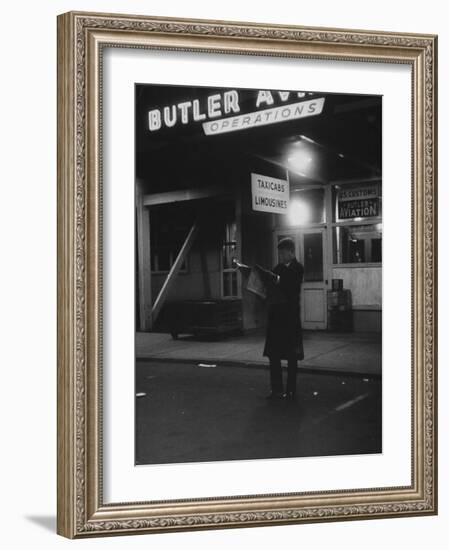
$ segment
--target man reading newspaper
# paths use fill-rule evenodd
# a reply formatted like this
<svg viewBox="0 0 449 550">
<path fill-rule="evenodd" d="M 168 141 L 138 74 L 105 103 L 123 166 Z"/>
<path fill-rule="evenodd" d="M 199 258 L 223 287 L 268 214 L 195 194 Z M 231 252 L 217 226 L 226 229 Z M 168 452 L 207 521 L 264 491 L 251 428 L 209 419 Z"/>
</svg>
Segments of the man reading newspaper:
<svg viewBox="0 0 449 550">
<path fill-rule="evenodd" d="M 278 242 L 279 262 L 272 271 L 266 270 L 257 264 L 253 269 L 236 262 L 236 266 L 249 276 L 247 289 L 266 299 L 267 307 L 267 322 L 265 343 L 263 355 L 269 357 L 270 371 L 271 392 L 267 397 L 271 399 L 283 398 L 294 399 L 296 394 L 297 361 L 304 358 L 303 342 L 300 315 L 300 293 L 304 269 L 302 265 L 295 257 L 295 244 L 291 238 L 284 238 Z M 287 386 L 284 394 L 281 365 L 281 360 L 287 360 Z"/>
</svg>

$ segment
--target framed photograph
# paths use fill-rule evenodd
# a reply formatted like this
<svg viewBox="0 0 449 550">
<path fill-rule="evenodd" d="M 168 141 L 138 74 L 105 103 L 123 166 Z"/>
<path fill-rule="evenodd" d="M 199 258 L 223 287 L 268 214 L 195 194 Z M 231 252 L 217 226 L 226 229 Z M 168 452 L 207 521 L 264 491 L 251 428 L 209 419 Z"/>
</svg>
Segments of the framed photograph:
<svg viewBox="0 0 449 550">
<path fill-rule="evenodd" d="M 437 36 L 429 35 L 77 12 L 58 15 L 58 534 L 69 538 L 437 514 Z"/>
</svg>

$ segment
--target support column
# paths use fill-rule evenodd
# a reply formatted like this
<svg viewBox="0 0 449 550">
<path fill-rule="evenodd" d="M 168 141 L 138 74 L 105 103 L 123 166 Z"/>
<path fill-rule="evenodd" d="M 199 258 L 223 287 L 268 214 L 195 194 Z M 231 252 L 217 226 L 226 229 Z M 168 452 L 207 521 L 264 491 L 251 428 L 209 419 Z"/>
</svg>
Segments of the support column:
<svg viewBox="0 0 449 550">
<path fill-rule="evenodd" d="M 203 233 L 202 239 L 200 235 L 200 247 L 199 245 L 202 274 L 204 289 L 204 296 L 206 300 L 210 300 L 212 294 L 211 290 L 211 286 L 209 272 L 207 262 L 207 251 L 206 246 L 204 240 L 205 237 Z"/>
<path fill-rule="evenodd" d="M 332 185 L 329 183 L 325 188 L 325 210 L 326 232 L 327 237 L 326 240 L 326 255 L 325 259 L 326 263 L 325 277 L 329 284 L 325 288 L 326 327 L 328 329 L 327 310 L 327 291 L 331 289 L 332 278 L 333 274 L 334 250 L 333 227 L 333 214 L 332 191 Z"/>
<path fill-rule="evenodd" d="M 137 242 L 138 266 L 138 284 L 139 306 L 139 321 L 138 325 L 140 331 L 151 330 L 153 324 L 152 319 L 151 266 L 150 231 L 150 213 L 148 207 L 143 206 L 142 195 L 137 185 L 136 195 Z"/>
</svg>

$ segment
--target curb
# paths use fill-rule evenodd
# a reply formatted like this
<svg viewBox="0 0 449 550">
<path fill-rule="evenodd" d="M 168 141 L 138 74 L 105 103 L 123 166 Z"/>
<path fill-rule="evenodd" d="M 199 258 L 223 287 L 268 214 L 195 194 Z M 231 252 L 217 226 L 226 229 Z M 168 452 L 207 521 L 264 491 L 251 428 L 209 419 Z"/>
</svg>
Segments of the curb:
<svg viewBox="0 0 449 550">
<path fill-rule="evenodd" d="M 299 364 L 298 370 L 310 374 L 341 376 L 363 378 L 382 379 L 382 373 L 371 373 L 350 371 L 342 369 L 332 369 L 328 367 L 319 367 L 305 364 L 303 365 Z M 165 358 L 161 358 L 153 356 L 149 357 L 139 356 L 141 357 L 136 357 L 136 363 L 145 361 L 150 362 L 177 363 L 186 363 L 194 365 L 201 362 L 206 362 L 204 358 L 197 359 L 191 358 L 187 359 Z M 215 362 L 221 366 L 237 367 L 263 369 L 268 369 L 269 367 L 268 363 L 256 362 L 247 362 L 227 360 L 214 360 L 212 359 L 207 361 L 208 362 Z M 287 369 L 287 367 L 283 365 L 281 367 Z"/>
</svg>

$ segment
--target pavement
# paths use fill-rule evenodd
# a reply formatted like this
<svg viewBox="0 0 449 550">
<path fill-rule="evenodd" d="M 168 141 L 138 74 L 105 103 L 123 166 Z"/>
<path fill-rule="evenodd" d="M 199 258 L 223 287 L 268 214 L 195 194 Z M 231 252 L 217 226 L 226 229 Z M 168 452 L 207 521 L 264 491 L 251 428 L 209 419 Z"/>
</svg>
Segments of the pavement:
<svg viewBox="0 0 449 550">
<path fill-rule="evenodd" d="M 218 340 L 201 340 L 191 336 L 179 337 L 176 341 L 167 333 L 137 332 L 135 342 L 137 359 L 164 362 L 175 362 L 200 363 L 225 366 L 267 367 L 268 361 L 262 354 L 264 343 L 264 333 L 260 331 L 243 335 L 231 336 Z M 305 359 L 298 362 L 299 369 L 309 372 L 378 377 L 382 375 L 382 352 L 381 335 L 377 333 L 312 331 L 303 331 Z"/>
<path fill-rule="evenodd" d="M 284 399 L 266 400 L 269 389 L 269 373 L 263 369 L 221 365 L 211 368 L 203 368 L 194 363 L 142 360 L 136 364 L 136 435 L 135 458 L 136 464 L 151 464 L 300 457 L 370 454 L 382 452 L 382 379 L 331 374 L 324 376 L 317 373 L 298 372 L 296 400 L 291 401 Z"/>
</svg>

